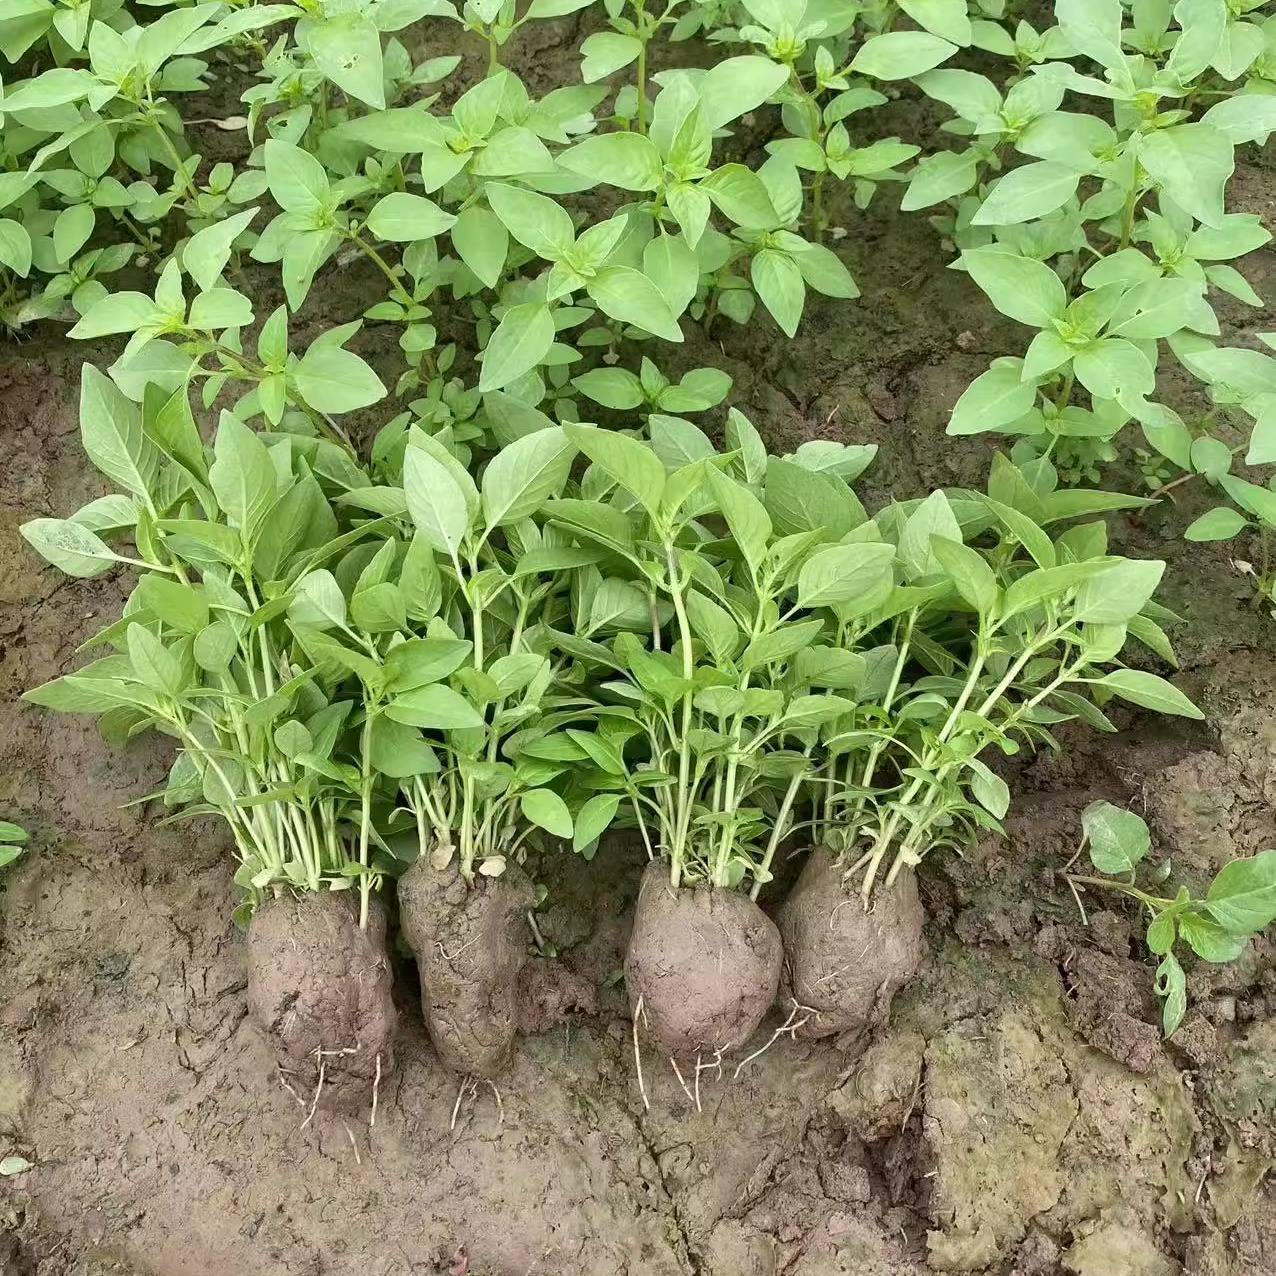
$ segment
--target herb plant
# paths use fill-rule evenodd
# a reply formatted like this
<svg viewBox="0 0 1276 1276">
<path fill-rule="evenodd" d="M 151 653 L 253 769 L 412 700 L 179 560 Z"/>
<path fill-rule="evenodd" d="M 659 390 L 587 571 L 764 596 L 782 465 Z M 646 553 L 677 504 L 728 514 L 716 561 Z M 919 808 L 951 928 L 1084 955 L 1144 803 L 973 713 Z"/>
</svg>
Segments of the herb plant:
<svg viewBox="0 0 1276 1276">
<path fill-rule="evenodd" d="M 25 829 L 14 823 L 7 821 L 0 821 L 0 869 L 14 862 L 23 853 L 30 836 Z"/>
<path fill-rule="evenodd" d="M 1156 871 L 1151 885 L 1138 885 L 1138 869 L 1151 847 L 1151 836 L 1145 821 L 1132 812 L 1102 800 L 1087 807 L 1082 815 L 1083 845 L 1100 877 L 1066 872 L 1066 877 L 1081 907 L 1078 887 L 1116 891 L 1138 902 L 1148 919 L 1146 938 L 1149 951 L 1162 959 L 1156 970 L 1156 991 L 1163 1003 L 1163 1030 L 1168 1037 L 1179 1027 L 1187 1007 L 1186 975 L 1174 947 L 1180 940 L 1205 962 L 1225 963 L 1237 960 L 1252 937 L 1276 920 L 1276 851 L 1270 850 L 1229 862 L 1215 875 L 1202 898 L 1195 898 L 1187 886 L 1180 886 L 1173 898 L 1154 893 L 1166 874 Z"/>
</svg>

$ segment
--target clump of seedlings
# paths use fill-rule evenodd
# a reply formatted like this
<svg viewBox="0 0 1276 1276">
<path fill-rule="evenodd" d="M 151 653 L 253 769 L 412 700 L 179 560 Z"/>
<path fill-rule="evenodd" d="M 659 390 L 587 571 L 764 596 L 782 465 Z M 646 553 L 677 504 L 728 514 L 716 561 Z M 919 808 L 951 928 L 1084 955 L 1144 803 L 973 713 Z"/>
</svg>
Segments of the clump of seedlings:
<svg viewBox="0 0 1276 1276">
<path fill-rule="evenodd" d="M 125 397 L 110 379 L 85 366 L 79 417 L 84 448 L 93 465 L 123 490 L 91 502 L 67 519 L 40 518 L 23 525 L 23 536 L 51 562 L 73 576 L 93 577 L 123 562 L 141 573 L 120 618 L 84 644 L 110 653 L 27 694 L 28 701 L 55 709 L 98 715 L 104 737 L 119 744 L 152 727 L 176 739 L 178 751 L 160 800 L 185 816 L 218 815 L 231 831 L 240 863 L 234 877 L 246 895 L 235 916 L 249 926 L 250 1011 L 274 1044 L 282 1079 L 307 1108 L 352 1109 L 373 1099 L 377 1080 L 392 1065 L 395 1019 L 381 913 L 373 895 L 381 872 L 371 861 L 371 789 L 362 777 L 359 752 L 368 734 L 357 729 L 355 701 L 341 693 L 345 670 L 323 658 L 322 631 L 345 613 L 341 591 L 327 563 L 340 574 L 368 528 L 341 526 L 332 499 L 361 473 L 337 444 L 301 435 L 259 436 L 230 413 L 223 413 L 211 447 L 204 446 L 192 416 L 185 384 L 169 395 L 150 385 L 140 406 Z M 131 537 L 132 552 L 114 547 Z"/>
</svg>

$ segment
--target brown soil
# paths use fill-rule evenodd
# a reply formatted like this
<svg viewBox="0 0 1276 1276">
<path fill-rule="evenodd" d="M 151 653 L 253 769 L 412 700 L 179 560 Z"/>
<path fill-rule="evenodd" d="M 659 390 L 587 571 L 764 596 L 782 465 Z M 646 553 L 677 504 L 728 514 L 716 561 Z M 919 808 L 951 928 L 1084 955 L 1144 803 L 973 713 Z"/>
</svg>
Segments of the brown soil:
<svg viewBox="0 0 1276 1276">
<path fill-rule="evenodd" d="M 508 1066 L 518 1025 L 519 984 L 530 938 L 527 915 L 536 902 L 530 878 L 516 865 L 510 864 L 499 878 L 476 877 L 472 885 L 465 882 L 453 865 L 441 871 L 432 868 L 426 856 L 421 856 L 398 881 L 401 932 L 417 959 L 423 1012 L 432 1043 L 442 1063 L 464 1076 L 493 1078 Z"/>
<path fill-rule="evenodd" d="M 0 1157 L 22 1155 L 34 1168 L 0 1182 L 0 1272 L 5 1276 L 907 1276 L 958 1270 L 1001 1276 L 1265 1276 L 1276 1271 L 1276 1188 L 1268 1171 L 1276 1049 L 1276 950 L 1264 939 L 1233 966 L 1189 966 L 1189 1018 L 1170 1042 L 1162 1040 L 1137 910 L 1089 895 L 1087 927 L 1058 874 L 1077 846 L 1080 811 L 1096 797 L 1133 804 L 1151 823 L 1158 860 L 1197 885 L 1224 859 L 1276 845 L 1276 686 L 1272 618 L 1253 608 L 1233 557 L 1255 557 L 1252 546 L 1184 545 L 1180 532 L 1211 500 L 1191 483 L 1139 518 L 1109 521 L 1115 550 L 1169 559 L 1165 600 L 1183 616 L 1181 681 L 1208 713 L 1202 725 L 1126 713 L 1114 737 L 1063 730 L 1063 749 L 1006 773 L 1016 797 L 1005 836 L 926 861 L 920 879 L 932 958 L 854 1063 L 831 1042 L 779 1042 L 735 1076 L 704 1073 L 699 1111 L 668 1068 L 647 1066 L 648 1112 L 637 1087 L 620 968 L 644 860 L 609 846 L 590 864 L 561 855 L 536 868 L 552 890 L 537 919 L 570 971 L 596 989 L 599 1011 L 517 1043 L 497 1098 L 481 1087 L 450 1129 L 456 1089 L 442 1082 L 407 969 L 399 971 L 396 1067 L 371 1126 L 320 1112 L 304 1130 L 296 1102 L 278 1085 L 267 1041 L 247 1024 L 247 946 L 232 923 L 231 845 L 215 825 L 164 827 L 154 806 L 125 806 L 163 783 L 170 748 L 157 738 L 110 748 L 87 721 L 19 706 L 20 691 L 76 665 L 75 645 L 118 614 L 127 575 L 74 583 L 41 566 L 15 533 L 22 518 L 69 511 L 105 489 L 80 454 L 75 405 L 81 359 L 113 357 L 113 348 L 68 343 L 52 330 L 0 353 L 0 813 L 33 829 L 33 848 L 0 878 Z M 1023 331 L 997 317 L 948 257 L 924 216 L 892 214 L 887 190 L 865 216 L 837 194 L 831 212 L 851 232 L 836 244 L 864 292 L 854 304 L 811 296 L 799 340 L 787 343 L 764 317 L 649 351 L 667 372 L 714 361 L 737 378 L 730 397 L 781 448 L 815 436 L 882 445 L 860 488 L 869 502 L 982 479 L 998 439 L 946 439 L 942 427 L 959 391 L 997 355 L 1022 352 Z M 377 283 L 354 268 L 323 278 L 293 329 L 299 345 L 377 296 Z M 1271 169 L 1251 153 L 1232 186 L 1232 207 L 1276 222 Z M 361 332 L 356 344 L 392 382 L 400 359 L 391 325 Z M 1276 312 L 1233 306 L 1221 316 L 1229 341 L 1276 328 Z M 542 87 L 577 74 L 559 46 L 535 47 L 532 79 Z M 1276 299 L 1276 250 L 1264 248 L 1239 265 L 1265 298 Z M 398 409 L 388 401 L 351 424 L 363 436 Z"/>
<path fill-rule="evenodd" d="M 842 1048 L 855 1054 L 867 1044 L 869 1034 L 887 1019 L 893 998 L 916 974 L 926 952 L 921 931 L 925 920 L 914 873 L 904 872 L 890 888 L 880 885 L 874 895 L 872 908 L 866 912 L 857 893 L 846 888 L 841 865 L 824 847 L 812 849 L 795 886 L 776 913 L 784 948 L 785 965 L 781 998 L 794 1004 L 803 1021 L 797 1035 L 810 1039 L 843 1035 Z"/>
<path fill-rule="evenodd" d="M 397 1016 L 392 997 L 392 973 L 386 951 L 386 918 L 379 901 L 373 900 L 366 930 L 359 927 L 357 890 L 270 899 L 258 908 L 249 926 L 247 949 L 248 971 L 247 1001 L 250 1018 L 272 1043 L 280 1078 L 304 1108 L 356 1113 L 371 1105 L 376 1088 L 392 1074 Z"/>
<path fill-rule="evenodd" d="M 633 1008 L 641 1028 L 671 1059 L 688 1060 L 730 1054 L 751 1037 L 775 1000 L 783 954 L 779 933 L 772 922 L 746 894 L 704 886 L 673 890 L 664 861 L 653 861 L 644 873 L 625 962 L 625 978 Z"/>
</svg>

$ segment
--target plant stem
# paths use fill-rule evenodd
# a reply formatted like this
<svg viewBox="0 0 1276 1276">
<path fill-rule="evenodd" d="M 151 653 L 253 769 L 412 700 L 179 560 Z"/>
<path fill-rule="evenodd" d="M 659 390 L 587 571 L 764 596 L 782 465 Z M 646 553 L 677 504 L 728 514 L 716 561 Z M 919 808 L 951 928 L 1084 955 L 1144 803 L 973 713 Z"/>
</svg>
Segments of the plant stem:
<svg viewBox="0 0 1276 1276">
<path fill-rule="evenodd" d="M 199 193 L 186 171 L 184 164 L 174 144 L 157 116 L 152 114 L 149 118 L 152 126 L 158 135 L 164 148 L 173 162 L 175 170 L 175 175 L 180 177 L 189 197 L 193 200 L 198 200 Z"/>
<path fill-rule="evenodd" d="M 671 884 L 675 890 L 680 884 L 686 837 L 689 829 L 691 813 L 690 776 L 690 753 L 687 739 L 692 725 L 692 693 L 691 684 L 694 674 L 694 659 L 690 626 L 683 597 L 676 554 L 672 542 L 666 539 L 665 546 L 667 570 L 682 651 L 683 675 L 688 685 L 682 698 L 682 718 L 681 735 L 677 742 L 679 750 L 678 797 L 674 843 L 669 849 L 671 860 Z"/>
<path fill-rule="evenodd" d="M 1123 212 L 1121 237 L 1119 246 L 1122 251 L 1129 246 L 1132 238 L 1135 216 L 1142 193 L 1137 186 L 1129 192 Z"/>
<path fill-rule="evenodd" d="M 389 282 L 394 293 L 401 304 L 410 305 L 414 304 L 414 299 L 402 285 L 397 275 L 375 248 L 364 239 L 358 232 L 349 231 L 350 241 L 364 253 L 377 267 Z"/>
<path fill-rule="evenodd" d="M 636 67 L 636 87 L 637 91 L 636 118 L 637 133 L 644 136 L 647 131 L 646 111 L 647 49 L 649 35 L 645 27 L 645 8 L 646 0 L 635 0 L 636 24 L 640 45 Z"/>
<path fill-rule="evenodd" d="M 783 837 L 785 824 L 804 776 L 803 772 L 798 772 L 792 778 L 775 820 L 763 857 L 760 863 L 750 895 L 753 902 L 757 901 L 779 844 Z"/>
<path fill-rule="evenodd" d="M 825 174 L 821 171 L 816 173 L 812 182 L 812 199 L 811 232 L 813 241 L 818 244 L 822 242 L 824 227 L 823 194 L 823 182 Z"/>
</svg>

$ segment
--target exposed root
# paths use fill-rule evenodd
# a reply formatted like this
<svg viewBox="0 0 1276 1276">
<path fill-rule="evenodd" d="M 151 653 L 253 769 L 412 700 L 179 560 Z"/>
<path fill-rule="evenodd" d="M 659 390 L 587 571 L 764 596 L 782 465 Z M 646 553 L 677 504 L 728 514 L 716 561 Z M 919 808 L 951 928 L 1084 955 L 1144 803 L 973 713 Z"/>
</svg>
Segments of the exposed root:
<svg viewBox="0 0 1276 1276">
<path fill-rule="evenodd" d="M 476 1084 L 472 1082 L 470 1076 L 466 1076 L 461 1079 L 454 1105 L 450 1125 L 450 1131 L 455 1131 L 462 1103 L 468 1092 L 472 1096 L 476 1091 Z"/>
<path fill-rule="evenodd" d="M 362 1165 L 361 1157 L 355 1136 L 348 1123 L 343 1122 L 354 1153 L 357 1165 Z"/>
<path fill-rule="evenodd" d="M 294 1099 L 300 1107 L 305 1108 L 306 1104 L 304 1100 L 286 1078 L 285 1070 L 281 1067 L 277 1067 L 278 1078 L 282 1086 Z"/>
<path fill-rule="evenodd" d="M 375 1127 L 382 1070 L 381 1054 L 378 1052 L 375 1063 L 375 1075 L 373 1084 L 369 1130 Z"/>
<path fill-rule="evenodd" d="M 715 1052 L 714 1057 L 707 1062 L 701 1062 L 701 1056 L 697 1056 L 695 1069 L 694 1088 L 695 1100 L 698 1112 L 702 1110 L 700 1100 L 700 1076 L 703 1071 L 716 1071 L 718 1081 L 722 1080 L 723 1064 L 723 1053 L 720 1049 Z"/>
<path fill-rule="evenodd" d="M 761 1047 L 744 1058 L 737 1066 L 733 1075 L 733 1080 L 738 1078 L 742 1069 L 748 1064 L 764 1054 L 783 1036 L 787 1035 L 793 1040 L 797 1033 L 816 1012 L 813 1008 L 800 1004 L 796 999 L 792 999 L 792 1008 L 784 1023 L 774 1031 L 770 1039 Z M 802 1016 L 799 1020 L 798 1015 Z"/>
<path fill-rule="evenodd" d="M 493 1081 L 487 1079 L 486 1083 L 492 1092 L 496 1101 L 498 1112 L 498 1125 L 503 1127 L 505 1116 L 502 1096 L 499 1089 Z"/>
<path fill-rule="evenodd" d="M 670 1056 L 670 1063 L 677 1078 L 685 1094 L 689 1101 L 696 1104 L 698 1111 L 699 1107 L 694 1094 L 688 1086 L 678 1065 L 676 1059 Z"/>
<path fill-rule="evenodd" d="M 317 1050 L 318 1062 L 318 1081 L 309 1111 L 301 1126 L 303 1130 L 309 1125 L 315 1114 L 324 1085 L 326 1065 L 322 1050 Z"/>
<path fill-rule="evenodd" d="M 643 1076 L 641 1054 L 638 1031 L 638 1021 L 640 1016 L 644 1016 L 642 995 L 640 995 L 634 1010 L 631 1023 L 633 1047 L 638 1083 L 645 1110 L 650 1112 L 650 1105 Z"/>
</svg>

